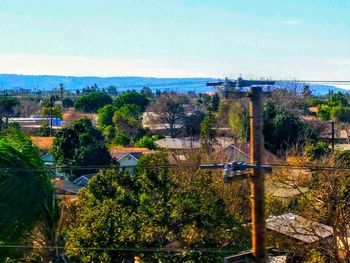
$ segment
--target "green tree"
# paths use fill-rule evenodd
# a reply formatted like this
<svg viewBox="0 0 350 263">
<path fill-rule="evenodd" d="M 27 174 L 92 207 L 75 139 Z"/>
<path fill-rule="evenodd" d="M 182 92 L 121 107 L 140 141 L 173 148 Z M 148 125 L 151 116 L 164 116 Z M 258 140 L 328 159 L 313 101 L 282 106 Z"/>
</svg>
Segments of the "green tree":
<svg viewBox="0 0 350 263">
<path fill-rule="evenodd" d="M 277 109 L 273 102 L 269 101 L 264 106 L 263 118 L 264 120 L 264 130 L 263 130 L 266 147 L 273 152 L 276 153 L 280 151 L 284 152 L 290 147 L 294 145 L 298 142 L 302 142 L 308 134 L 308 128 L 305 123 L 302 122 L 299 117 L 293 114 L 286 110 Z"/>
<path fill-rule="evenodd" d="M 123 117 L 128 118 L 133 118 L 137 120 L 140 120 L 142 116 L 142 112 L 141 108 L 137 105 L 133 104 L 126 104 L 124 105 L 118 109 L 118 111 Z"/>
<path fill-rule="evenodd" d="M 350 122 L 350 107 L 346 107 L 339 105 L 334 107 L 333 107 L 331 111 L 331 118 L 336 121 L 339 122 Z"/>
<path fill-rule="evenodd" d="M 103 106 L 104 107 L 98 109 L 97 125 L 102 129 L 108 126 L 113 125 L 113 116 L 117 108 L 111 104 L 110 104 Z"/>
<path fill-rule="evenodd" d="M 61 118 L 62 116 L 62 108 L 60 106 L 56 105 L 54 105 L 52 109 L 52 117 L 57 118 Z M 40 113 L 41 115 L 46 117 L 51 115 L 51 108 L 49 104 L 46 104 L 41 108 Z"/>
<path fill-rule="evenodd" d="M 120 94 L 116 98 L 114 104 L 117 108 L 120 108 L 125 105 L 132 104 L 136 105 L 141 108 L 142 113 L 146 109 L 150 102 L 146 94 L 142 92 L 131 91 Z"/>
<path fill-rule="evenodd" d="M 85 118 L 76 121 L 71 125 L 63 128 L 58 131 L 54 140 L 52 153 L 56 163 L 63 166 L 82 166 L 105 165 L 111 165 L 112 159 L 105 145 L 104 139 L 100 131 L 94 128 L 90 120 Z M 76 170 L 72 170 L 72 175 L 69 179 L 74 179 L 81 174 L 94 172 L 96 170 L 88 170 L 78 169 Z"/>
<path fill-rule="evenodd" d="M 304 151 L 307 157 L 311 160 L 316 160 L 326 156 L 330 153 L 330 149 L 328 144 L 324 142 L 318 141 L 314 142 L 310 142 L 306 144 Z"/>
<path fill-rule="evenodd" d="M 64 98 L 63 100 L 62 98 L 62 107 L 65 108 L 69 108 L 74 107 L 74 101 L 72 99 L 68 98 Z"/>
<path fill-rule="evenodd" d="M 189 185 L 177 179 L 194 175 L 187 169 L 187 173 L 180 177 L 174 177 L 169 167 L 169 163 L 162 152 L 141 157 L 132 177 L 126 172 L 115 169 L 101 172 L 92 178 L 87 188 L 79 193 L 78 200 L 70 207 L 70 220 L 66 231 L 67 241 L 67 252 L 74 262 L 94 261 L 99 262 L 120 262 L 137 254 L 145 262 L 180 262 L 222 262 L 222 255 L 216 254 L 199 253 L 195 250 L 202 248 L 218 248 L 243 249 L 240 241 L 245 238 L 240 236 L 241 240 L 237 238 L 234 228 L 240 225 L 236 218 L 230 216 L 218 192 L 212 185 L 211 175 L 207 172 L 198 171 Z M 173 252 L 155 251 L 143 252 L 118 250 L 118 248 L 163 248 L 174 242 L 178 243 L 187 252 L 179 256 Z M 74 247 L 104 247 L 110 249 L 102 250 L 78 250 Z"/>
<path fill-rule="evenodd" d="M 338 106 L 338 105 L 346 107 L 349 106 L 348 100 L 347 96 L 344 93 L 338 92 L 332 94 L 329 100 L 329 105 L 332 106 Z"/>
<path fill-rule="evenodd" d="M 136 144 L 135 145 L 136 147 L 145 148 L 149 148 L 147 149 L 153 150 L 157 149 L 157 146 L 154 139 L 153 138 L 146 135 L 144 136 L 138 140 Z"/>
<path fill-rule="evenodd" d="M 127 112 L 121 111 L 116 111 L 114 114 L 113 118 L 113 122 L 115 129 L 117 133 L 123 133 L 129 137 L 133 141 L 137 140 L 141 137 L 146 133 L 144 129 L 142 127 L 140 119 L 136 118 L 131 115 L 127 114 Z"/>
<path fill-rule="evenodd" d="M 216 132 L 215 128 L 217 121 L 216 117 L 215 116 L 212 112 L 209 112 L 204 119 L 201 124 L 200 134 L 201 138 L 205 141 L 205 143 L 207 146 L 211 144 L 215 141 L 216 137 Z"/>
<path fill-rule="evenodd" d="M 5 118 L 5 123 L 8 124 L 8 118 L 12 116 L 14 113 L 15 109 L 20 103 L 18 99 L 14 97 L 2 96 L 0 96 L 0 126 L 3 121 L 3 118 Z"/>
<path fill-rule="evenodd" d="M 234 138 L 235 138 L 240 141 L 246 142 L 249 138 L 249 116 L 248 103 L 246 102 L 233 102 L 231 105 L 228 115 L 228 121 Z"/>
<path fill-rule="evenodd" d="M 49 175 L 45 169 L 37 148 L 33 147 L 30 137 L 18 130 L 14 129 L 9 129 L 1 132 L 0 137 L 0 200 L 1 206 L 0 229 L 0 244 L 4 245 L 19 244 L 26 244 L 32 240 L 26 240 L 30 233 L 43 215 L 46 207 L 52 203 L 52 189 Z M 24 255 L 16 255 L 5 249 L 1 249 L 0 254 L 0 260 L 3 261 L 7 256 L 14 257 Z"/>
<path fill-rule="evenodd" d="M 75 101 L 75 107 L 78 111 L 92 113 L 97 112 L 99 108 L 101 108 L 106 105 L 111 104 L 112 104 L 113 100 L 112 99 L 108 94 L 101 92 L 93 92 L 91 93 L 85 94 L 76 100 Z"/>
<path fill-rule="evenodd" d="M 48 121 L 43 121 L 41 125 L 38 129 L 37 134 L 38 136 L 42 136 L 47 137 L 45 136 L 50 136 L 50 126 Z"/>
<path fill-rule="evenodd" d="M 319 117 L 323 120 L 326 121 L 330 119 L 331 117 L 331 113 L 332 107 L 327 104 L 320 104 L 319 106 L 318 104 L 318 109 L 317 113 L 318 117 Z"/>
<path fill-rule="evenodd" d="M 197 106 L 206 111 L 208 110 L 212 110 L 212 97 L 209 95 L 205 93 L 201 93 L 200 95 L 199 93 L 199 97 L 196 102 Z"/>
<path fill-rule="evenodd" d="M 213 112 L 217 112 L 219 108 L 220 100 L 220 98 L 218 94 L 217 93 L 216 91 L 212 98 L 212 110 Z"/>
<path fill-rule="evenodd" d="M 131 136 L 122 132 L 117 132 L 115 135 L 115 137 L 113 141 L 115 145 L 120 146 L 128 146 L 130 145 L 132 140 Z"/>
</svg>

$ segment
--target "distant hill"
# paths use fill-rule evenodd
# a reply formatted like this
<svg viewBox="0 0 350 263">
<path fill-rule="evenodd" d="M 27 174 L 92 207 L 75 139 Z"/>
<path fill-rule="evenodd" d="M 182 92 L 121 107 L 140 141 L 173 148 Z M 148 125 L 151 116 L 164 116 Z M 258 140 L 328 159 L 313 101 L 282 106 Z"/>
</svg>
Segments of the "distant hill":
<svg viewBox="0 0 350 263">
<path fill-rule="evenodd" d="M 20 88 L 34 90 L 41 90 L 46 91 L 56 89 L 62 82 L 66 90 L 75 91 L 78 89 L 80 90 L 88 86 L 92 86 L 96 84 L 99 88 L 106 88 L 110 86 L 116 86 L 118 91 L 122 91 L 130 89 L 138 90 L 145 86 L 149 87 L 154 90 L 158 89 L 161 90 L 175 90 L 181 92 L 191 91 L 202 92 L 213 89 L 209 87 L 206 87 L 206 82 L 214 81 L 217 79 L 207 78 L 164 78 L 142 77 L 84 77 L 62 76 L 34 75 L 0 74 L 0 88 L 7 89 L 11 89 L 15 90 Z"/>
<path fill-rule="evenodd" d="M 58 88 L 60 83 L 63 83 L 66 90 L 75 91 L 79 89 L 80 90 L 88 86 L 98 85 L 99 88 L 106 88 L 110 86 L 114 86 L 117 87 L 117 91 L 124 91 L 133 89 L 138 90 L 145 86 L 149 87 L 153 90 L 173 90 L 179 92 L 184 92 L 193 91 L 197 93 L 215 90 L 211 87 L 207 87 L 205 83 L 208 82 L 214 82 L 218 79 L 208 78 L 164 78 L 142 77 L 86 77 L 64 76 L 36 75 L 0 74 L 0 88 L 8 90 L 27 89 L 35 91 L 36 90 L 49 91 Z M 347 93 L 350 93 L 350 90 L 347 90 L 332 86 L 324 85 L 309 85 L 315 94 L 322 95 L 327 94 L 331 89 L 335 92 L 339 91 Z"/>
<path fill-rule="evenodd" d="M 337 92 L 339 91 L 343 93 L 350 93 L 350 90 L 339 88 L 334 86 L 326 85 L 310 85 L 311 89 L 312 90 L 314 94 L 320 95 L 324 95 L 327 94 L 331 89 L 333 92 Z"/>
</svg>

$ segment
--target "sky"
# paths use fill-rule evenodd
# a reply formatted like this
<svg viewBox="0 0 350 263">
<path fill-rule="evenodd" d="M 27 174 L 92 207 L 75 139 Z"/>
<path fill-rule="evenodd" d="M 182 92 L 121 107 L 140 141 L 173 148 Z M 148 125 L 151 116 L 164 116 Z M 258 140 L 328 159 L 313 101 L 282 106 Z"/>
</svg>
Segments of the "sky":
<svg viewBox="0 0 350 263">
<path fill-rule="evenodd" d="M 0 73 L 63 75 L 80 76 L 142 76 L 165 77 L 237 77 L 240 73 L 245 78 L 302 79 L 329 80 L 350 80 L 350 0 L 266 0 L 262 1 L 206 0 L 168 0 L 133 0 L 0 0 Z"/>
</svg>

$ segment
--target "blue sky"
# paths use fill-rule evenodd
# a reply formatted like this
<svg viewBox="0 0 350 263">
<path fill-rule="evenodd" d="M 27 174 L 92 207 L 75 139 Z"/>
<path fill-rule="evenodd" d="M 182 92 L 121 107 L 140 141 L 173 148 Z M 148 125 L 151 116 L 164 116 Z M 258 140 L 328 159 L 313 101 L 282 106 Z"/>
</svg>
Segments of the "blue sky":
<svg viewBox="0 0 350 263">
<path fill-rule="evenodd" d="M 211 0 L 192 1 L 161 0 L 157 1 L 89 0 L 0 0 L 0 73 L 118 76 L 192 77 L 237 77 L 239 73 L 248 78 L 268 77 L 272 78 L 325 79 L 345 80 L 350 79 L 350 0 L 333 0 L 255 1 Z"/>
</svg>

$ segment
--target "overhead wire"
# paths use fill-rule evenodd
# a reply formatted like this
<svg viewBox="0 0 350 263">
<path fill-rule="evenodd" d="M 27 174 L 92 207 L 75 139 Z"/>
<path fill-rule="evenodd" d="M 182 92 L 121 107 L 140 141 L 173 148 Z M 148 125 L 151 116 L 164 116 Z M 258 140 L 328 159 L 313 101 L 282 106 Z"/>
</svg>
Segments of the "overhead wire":
<svg viewBox="0 0 350 263">
<path fill-rule="evenodd" d="M 138 252 L 179 252 L 194 251 L 206 253 L 233 253 L 237 252 L 237 249 L 213 248 L 192 248 L 186 249 L 166 247 L 153 247 L 145 248 L 139 247 L 141 248 L 135 247 L 118 247 L 114 248 L 104 247 L 70 247 L 67 249 L 86 250 L 90 250 L 113 251 L 122 251 L 129 252 L 127 251 Z M 62 249 L 66 251 L 67 247 L 59 246 L 44 246 L 20 245 L 0 245 L 0 248 L 11 248 L 16 249 L 20 248 L 27 249 L 31 248 L 42 249 Z"/>
<path fill-rule="evenodd" d="M 38 171 L 59 170 L 63 171 L 78 170 L 95 170 L 118 169 L 123 169 L 134 168 L 138 165 L 119 166 L 121 165 L 91 165 L 89 166 L 56 166 L 41 168 L 27 168 L 5 167 L 0 167 L 0 172 L 13 171 Z M 282 163 L 261 163 L 261 165 L 284 168 L 302 170 L 300 169 L 317 170 L 327 170 L 346 171 L 350 171 L 350 167 L 329 166 L 317 165 L 297 165 Z M 160 165 L 146 165 L 142 167 L 149 168 L 200 168 L 200 165 L 190 164 L 174 164 Z M 247 165 L 254 165 L 251 163 L 247 163 Z"/>
</svg>

